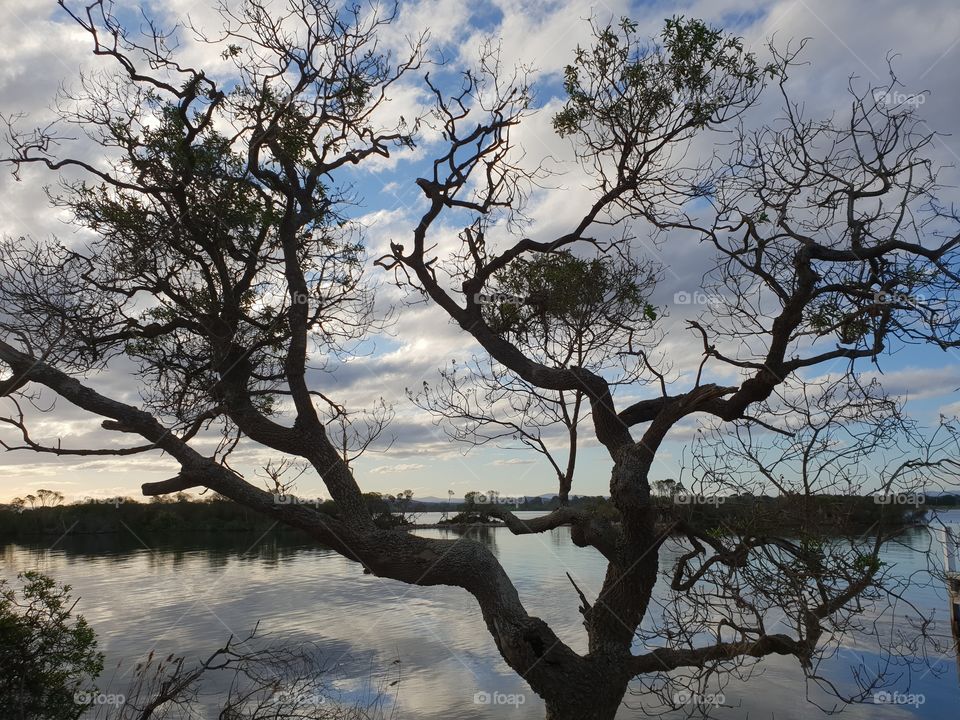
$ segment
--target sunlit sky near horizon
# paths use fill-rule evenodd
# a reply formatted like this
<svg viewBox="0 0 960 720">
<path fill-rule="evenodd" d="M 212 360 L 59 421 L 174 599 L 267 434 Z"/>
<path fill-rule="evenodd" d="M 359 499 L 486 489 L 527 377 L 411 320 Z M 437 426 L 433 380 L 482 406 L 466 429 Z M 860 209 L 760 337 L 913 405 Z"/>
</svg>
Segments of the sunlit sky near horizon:
<svg viewBox="0 0 960 720">
<path fill-rule="evenodd" d="M 398 20 L 384 37 L 385 45 L 402 46 L 403 38 L 429 28 L 431 52 L 454 68 L 471 64 L 486 37 L 501 43 L 504 65 L 532 67 L 536 112 L 515 135 L 529 158 L 550 158 L 559 165 L 572 157 L 570 142 L 555 135 L 549 121 L 562 103 L 560 76 L 577 46 L 589 43 L 589 17 L 605 23 L 625 15 L 637 20 L 644 35 L 658 35 L 666 16 L 699 17 L 740 36 L 762 57 L 768 40 L 780 45 L 810 38 L 801 58 L 808 64 L 793 71 L 789 85 L 810 117 L 840 116 L 849 109 L 848 82 L 882 86 L 889 81 L 888 62 L 892 57 L 903 92 L 922 97 L 921 116 L 930 128 L 944 134 L 930 148 L 934 161 L 943 166 L 960 165 L 960 103 L 955 70 L 960 60 L 960 14 L 954 0 L 903 3 L 890 0 L 707 0 L 668 3 L 417 0 L 400 2 Z M 313 373 L 312 384 L 348 407 L 370 407 L 380 396 L 395 406 L 396 418 L 386 434 L 394 438 L 391 447 L 364 455 L 353 466 L 363 490 L 394 492 L 410 487 L 419 497 L 495 489 L 512 496 L 556 492 L 556 479 L 548 463 L 533 452 L 489 447 L 468 450 L 454 443 L 406 398 L 405 390 L 436 380 L 438 370 L 454 359 L 465 361 L 478 351 L 474 342 L 434 307 L 400 302 L 405 296 L 372 261 L 394 242 L 409 237 L 423 209 L 422 195 L 414 182 L 431 156 L 429 141 L 408 152 L 352 170 L 348 177 L 361 201 L 351 213 L 365 225 L 371 277 L 382 281 L 380 305 L 397 304 L 397 318 L 388 335 L 374 338 L 367 353 L 330 374 Z M 79 69 L 93 67 L 88 38 L 52 1 L 0 0 L 7 21 L 0 26 L 0 114 L 27 113 L 34 124 L 43 124 L 60 83 L 76 81 Z M 139 494 L 139 484 L 176 475 L 176 463 L 156 453 L 123 458 L 62 458 L 21 451 L 0 454 L 0 502 L 43 488 L 58 490 L 71 499 Z M 673 360 L 680 377 L 675 391 L 689 387 L 697 360 L 699 340 L 682 327 L 701 307 L 676 303 L 679 293 L 696 294 L 710 258 L 695 237 L 675 234 L 659 245 L 643 241 L 645 233 L 638 230 L 640 249 L 665 268 L 651 301 L 665 314 L 668 333 L 658 350 Z M 864 372 L 878 374 L 888 392 L 908 398 L 908 408 L 921 423 L 934 424 L 940 414 L 960 414 L 960 352 L 909 348 L 881 357 L 878 366 L 862 365 Z M 19 183 L 0 167 L 0 233 L 9 237 L 68 238 L 77 233 L 48 203 L 42 188 L 57 178 L 38 168 L 26 168 Z M 535 235 L 549 237 L 575 225 L 589 203 L 585 177 L 569 163 L 552 181 L 557 188 L 535 195 L 528 209 Z M 37 437 L 79 447 L 108 446 L 118 440 L 93 418 L 61 401 L 32 424 Z M 137 8 L 168 27 L 189 14 L 197 25 L 217 28 L 208 0 L 171 0 L 137 3 L 117 2 L 132 19 Z M 573 493 L 607 494 L 610 460 L 586 432 Z M 655 470 L 656 477 L 679 477 L 685 446 L 696 431 L 696 420 L 686 420 L 670 433 Z M 390 110 L 413 118 L 427 98 L 420 71 L 398 86 Z M 107 394 L 136 403 L 136 385 L 118 369 L 91 380 Z M 232 464 L 257 483 L 257 468 L 273 455 L 258 447 L 241 445 Z M 192 65 L 219 67 L 218 51 L 186 42 L 184 49 Z M 780 100 L 773 93 L 747 116 L 747 124 L 769 121 Z M 305 474 L 296 491 L 310 497 L 327 495 L 319 479 Z M 655 395 L 654 387 L 624 388 L 619 403 Z M 942 177 L 957 187 L 956 169 L 947 166 Z"/>
</svg>

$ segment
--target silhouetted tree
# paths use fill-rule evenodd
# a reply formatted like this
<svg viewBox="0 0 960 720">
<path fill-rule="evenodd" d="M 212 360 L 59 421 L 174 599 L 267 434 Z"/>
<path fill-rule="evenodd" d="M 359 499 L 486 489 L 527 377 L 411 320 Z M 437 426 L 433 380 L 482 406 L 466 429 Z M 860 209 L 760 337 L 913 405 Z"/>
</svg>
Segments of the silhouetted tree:
<svg viewBox="0 0 960 720">
<path fill-rule="evenodd" d="M 933 440 L 913 435 L 906 420 L 855 382 L 860 365 L 909 342 L 957 346 L 958 217 L 939 203 L 936 175 L 924 153 L 933 139 L 909 108 L 891 108 L 855 87 L 846 119 L 808 120 L 786 91 L 793 55 L 777 53 L 763 66 L 734 38 L 695 20 L 670 19 L 657 43 L 639 38 L 632 21 L 595 29 L 595 43 L 578 51 L 563 76 L 567 102 L 554 119 L 555 130 L 571 140 L 590 182 L 583 217 L 559 235 L 534 239 L 522 212 L 544 171 L 523 165 L 510 133 L 532 110 L 524 76 L 509 77 L 489 50 L 451 94 L 443 81 L 425 79 L 436 106 L 422 119 L 389 118 L 390 87 L 421 64 L 421 42 L 396 63 L 376 48 L 378 32 L 392 17 L 315 0 L 289 0 L 286 13 L 257 0 L 221 8 L 226 27 L 210 41 L 235 68 L 229 79 L 183 64 L 169 38 L 148 25 L 145 38 L 125 29 L 103 1 L 70 13 L 117 72 L 85 77 L 82 93 L 62 100 L 63 120 L 81 127 L 110 152 L 109 163 L 69 154 L 69 132 L 57 124 L 29 132 L 9 118 L 9 164 L 71 171 L 52 198 L 89 232 L 85 245 L 7 240 L 0 249 L 0 391 L 25 448 L 61 456 L 118 455 L 161 451 L 180 464 L 176 477 L 142 486 L 149 497 L 205 488 L 306 532 L 378 576 L 421 585 L 450 585 L 470 592 L 503 659 L 541 696 L 551 719 L 610 720 L 634 678 L 654 696 L 679 677 L 700 684 L 773 654 L 794 656 L 814 683 L 817 661 L 845 636 L 872 629 L 854 617 L 900 595 L 877 556 L 892 534 L 828 549 L 817 535 L 787 538 L 740 528 L 701 527 L 688 520 L 658 527 L 649 476 L 669 432 L 695 415 L 719 433 L 793 433 L 811 402 L 847 408 L 830 422 L 880 433 L 891 456 L 906 453 L 881 476 L 888 491 L 933 481 L 956 464 L 956 436 L 948 423 Z M 577 653 L 540 618 L 530 615 L 493 551 L 479 542 L 432 539 L 380 526 L 373 518 L 381 499 L 362 492 L 342 446 L 328 435 L 329 410 L 338 406 L 307 377 L 310 358 L 348 356 L 378 325 L 363 268 L 363 230 L 349 219 L 344 169 L 413 145 L 427 123 L 441 145 L 419 186 L 426 209 L 407 240 L 394 242 L 377 264 L 446 313 L 496 364 L 531 388 L 588 404 L 594 438 L 609 456 L 612 512 L 566 507 L 523 522 L 501 505 L 484 505 L 519 535 L 570 525 L 574 544 L 593 548 L 608 562 L 603 588 L 592 600 L 577 588 L 587 639 L 587 653 Z M 620 407 L 604 374 L 605 355 L 564 362 L 535 348 L 566 330 L 553 316 L 576 317 L 594 304 L 588 293 L 564 294 L 548 284 L 545 296 L 509 316 L 481 300 L 515 277 L 532 280 L 531 268 L 627 256 L 638 231 L 660 232 L 718 260 L 705 285 L 721 297 L 688 325 L 703 346 L 696 375 L 672 376 L 640 336 L 630 348 L 659 395 Z M 338 507 L 335 518 L 303 504 L 282 504 L 231 469 L 225 460 L 241 440 L 302 460 L 323 480 Z M 123 449 L 45 445 L 31 437 L 19 404 L 40 386 L 104 420 L 103 427 L 144 439 Z M 142 407 L 107 396 L 83 376 L 117 370 L 118 355 L 140 384 Z M 784 114 L 751 133 L 739 122 L 771 80 L 783 92 Z M 685 550 L 665 575 L 672 592 L 665 608 L 652 602 L 663 546 L 680 538 Z M 839 389 L 794 402 L 803 375 L 817 369 L 838 375 Z M 733 130 L 731 154 L 701 159 L 690 143 L 718 129 Z M 721 467 L 696 464 L 694 482 L 722 493 L 731 486 Z M 894 657 L 924 657 L 929 633 L 919 631 L 909 644 L 887 643 Z M 443 221 L 465 228 L 451 254 L 436 250 Z M 792 492 L 811 498 L 832 487 L 822 474 L 808 475 Z M 192 440 L 214 427 L 223 441 L 212 451 Z M 638 276 L 638 310 L 651 273 Z M 800 502 L 793 525 L 807 528 Z M 728 385 L 707 381 L 721 370 Z"/>
<path fill-rule="evenodd" d="M 82 615 L 74 615 L 76 600 L 72 599 L 69 585 L 59 585 L 52 579 L 32 570 L 17 575 L 17 586 L 11 587 L 6 580 L 0 580 L 0 668 L 0 713 L 11 720 L 76 720 L 87 708 L 82 695 L 95 690 L 93 683 L 103 668 L 103 655 L 98 652 L 95 634 Z"/>
</svg>

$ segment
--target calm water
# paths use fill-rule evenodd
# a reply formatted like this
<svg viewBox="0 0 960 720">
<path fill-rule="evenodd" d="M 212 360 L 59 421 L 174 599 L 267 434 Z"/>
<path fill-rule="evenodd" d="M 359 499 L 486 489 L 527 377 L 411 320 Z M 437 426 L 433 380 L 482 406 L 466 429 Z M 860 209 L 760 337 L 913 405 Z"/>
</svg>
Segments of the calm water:
<svg viewBox="0 0 960 720">
<path fill-rule="evenodd" d="M 64 537 L 52 548 L 45 544 L 0 546 L 3 576 L 11 578 L 20 570 L 37 569 L 71 585 L 81 598 L 78 608 L 98 632 L 108 668 L 100 685 L 104 692 L 123 693 L 126 670 L 151 651 L 205 658 L 231 635 L 245 636 L 256 622 L 277 642 L 311 641 L 321 648 L 341 698 L 364 701 L 398 676 L 401 682 L 388 688 L 396 718 L 427 719 L 543 718 L 541 702 L 500 658 L 470 596 L 456 589 L 413 587 L 363 574 L 358 568 L 327 549 L 275 537 L 188 536 L 160 543 L 136 537 L 133 529 L 128 536 Z M 469 536 L 489 544 L 512 577 L 530 613 L 546 619 L 562 639 L 581 652 L 586 648 L 577 597 L 564 572 L 569 572 L 589 597 L 595 597 L 605 569 L 597 553 L 573 546 L 566 527 L 538 536 L 514 537 L 505 528 L 472 530 Z M 747 683 L 733 681 L 723 690 L 726 706 L 715 710 L 716 717 L 779 719 L 827 717 L 804 700 L 808 692 L 796 661 L 772 656 Z M 950 654 L 936 660 L 935 668 L 899 690 L 925 695 L 922 706 L 856 705 L 843 711 L 848 718 L 957 718 L 958 676 L 955 657 Z M 906 572 L 925 570 L 926 555 L 911 550 L 938 552 L 925 529 L 916 529 L 902 547 L 889 547 L 883 560 Z M 937 635 L 949 637 L 945 588 L 927 581 L 909 597 L 922 608 L 937 608 Z M 850 664 L 875 661 L 868 646 L 844 646 L 828 666 L 832 678 L 843 686 Z M 522 705 L 484 705 L 473 702 L 476 692 L 524 694 Z M 644 718 L 638 698 L 628 698 L 619 718 Z M 421 530 L 424 535 L 454 539 L 460 536 L 451 530 Z M 808 693 L 822 704 L 831 702 L 812 689 Z M 960 522 L 960 513 L 953 513 L 949 521 Z"/>
</svg>

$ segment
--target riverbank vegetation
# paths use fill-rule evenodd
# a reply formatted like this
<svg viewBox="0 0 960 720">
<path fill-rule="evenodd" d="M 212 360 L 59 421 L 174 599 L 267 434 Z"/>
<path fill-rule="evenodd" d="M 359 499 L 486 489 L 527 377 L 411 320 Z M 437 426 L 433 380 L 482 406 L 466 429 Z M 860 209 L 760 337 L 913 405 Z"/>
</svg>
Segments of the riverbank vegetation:
<svg viewBox="0 0 960 720">
<path fill-rule="evenodd" d="M 692 495 L 657 496 L 654 500 L 659 519 L 664 527 L 685 522 L 737 532 L 766 529 L 819 531 L 841 535 L 847 532 L 860 533 L 874 526 L 893 527 L 922 523 L 930 507 L 960 507 L 960 496 L 948 495 L 859 496 L 825 495 L 813 497 L 728 496 L 710 497 Z M 219 496 L 199 497 L 183 493 L 144 503 L 132 497 L 89 499 L 69 504 L 58 502 L 0 504 L 0 538 L 71 534 L 150 533 L 184 533 L 265 532 L 272 529 L 297 536 L 303 533 Z M 408 496 L 365 493 L 365 499 L 376 522 L 383 527 L 416 527 L 424 524 L 423 512 L 444 512 L 437 525 L 501 524 L 503 512 L 552 511 L 557 507 L 558 498 L 504 505 L 478 493 L 469 493 L 463 502 L 442 504 L 417 503 Z M 614 505 L 604 496 L 575 496 L 569 499 L 569 507 L 602 515 L 617 523 L 620 517 Z M 334 500 L 303 499 L 291 494 L 276 497 L 278 505 L 307 504 L 332 518 L 341 515 Z"/>
</svg>

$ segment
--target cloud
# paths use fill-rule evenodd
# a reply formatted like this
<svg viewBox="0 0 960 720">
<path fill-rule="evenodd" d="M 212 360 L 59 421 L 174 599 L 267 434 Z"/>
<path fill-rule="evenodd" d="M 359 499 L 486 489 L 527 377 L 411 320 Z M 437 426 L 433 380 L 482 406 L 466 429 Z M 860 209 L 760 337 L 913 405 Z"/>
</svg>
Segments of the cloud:
<svg viewBox="0 0 960 720">
<path fill-rule="evenodd" d="M 498 459 L 490 463 L 496 466 L 509 466 L 522 465 L 535 464 L 537 460 L 520 458 L 511 458 L 509 459 Z"/>
<path fill-rule="evenodd" d="M 938 415 L 941 415 L 947 418 L 960 417 L 960 400 L 942 405 L 938 409 Z"/>
<path fill-rule="evenodd" d="M 929 400 L 933 398 L 941 398 L 957 392 L 960 387 L 960 364 L 952 362 L 939 367 L 910 366 L 882 371 L 867 371 L 857 374 L 863 384 L 873 380 L 877 381 L 888 394 L 912 401 Z M 816 380 L 827 379 L 830 375 L 825 373 L 817 376 Z"/>
<path fill-rule="evenodd" d="M 420 470 L 426 493 L 442 493 L 449 483 L 443 461 L 457 461 L 481 474 L 491 466 L 536 465 L 536 459 L 498 457 L 499 450 L 472 449 L 469 455 L 407 401 L 404 391 L 432 381 L 452 357 L 464 361 L 481 349 L 438 308 L 414 303 L 419 295 L 390 285 L 391 277 L 371 264 L 393 242 L 408 243 L 426 204 L 413 179 L 428 172 L 432 137 L 416 149 L 348 172 L 362 203 L 352 210 L 366 228 L 370 278 L 379 281 L 378 312 L 394 305 L 398 320 L 370 354 L 331 364 L 332 373 L 309 371 L 309 384 L 353 410 L 370 406 L 381 396 L 395 405 L 397 416 L 383 440 L 394 439 L 386 456 L 368 454 L 355 463 L 362 486 L 365 478 Z M 813 64 L 795 69 L 789 83 L 812 118 L 845 110 L 848 76 L 856 73 L 863 82 L 886 82 L 888 52 L 897 51 L 896 67 L 905 93 L 929 90 L 922 111 L 928 125 L 947 134 L 932 145 L 936 163 L 960 165 L 960 100 L 953 75 L 959 54 L 960 18 L 952 0 L 928 0 L 921 15 L 908 4 L 886 0 L 805 0 L 693 0 L 683 4 L 682 13 L 734 29 L 761 55 L 770 37 L 781 46 L 804 37 L 812 38 L 800 59 Z M 527 210 L 531 223 L 522 231 L 538 241 L 556 237 L 574 227 L 590 206 L 590 175 L 575 163 L 571 143 L 552 132 L 551 119 L 562 103 L 556 79 L 578 46 L 589 42 L 588 16 L 604 22 L 626 14 L 638 19 L 642 33 L 656 35 L 674 4 L 535 0 L 464 3 L 457 0 L 408 0 L 400 5 L 399 21 L 384 35 L 384 47 L 401 51 L 408 37 L 429 28 L 435 49 L 452 61 L 446 68 L 428 68 L 439 75 L 476 58 L 478 45 L 487 36 L 501 43 L 504 68 L 525 64 L 534 68 L 536 113 L 513 131 L 530 165 L 545 160 L 564 171 L 532 194 Z M 47 116 L 57 84 L 92 66 L 88 37 L 56 10 L 25 2 L 0 29 L 0 113 L 28 112 L 35 123 Z M 669 376 L 687 382 L 702 350 L 699 339 L 682 326 L 702 308 L 675 305 L 674 293 L 697 290 L 711 254 L 690 235 L 676 234 L 655 245 L 638 226 L 636 249 L 666 268 L 652 301 L 670 314 L 663 324 L 669 335 L 654 349 L 672 366 Z M 125 473 L 130 482 L 115 489 L 133 494 L 141 481 L 175 470 L 175 463 L 159 455 L 83 460 L 12 453 L 0 456 L 0 498 L 20 479 L 68 477 L 81 488 L 98 488 L 102 472 Z M 48 204 L 41 186 L 54 183 L 54 175 L 31 167 L 19 182 L 0 174 L 0 234 L 41 238 L 56 234 L 75 242 L 78 236 Z M 890 392 L 956 409 L 951 396 L 960 383 L 956 364 L 930 368 L 926 356 L 906 354 L 891 360 L 880 379 Z M 47 416 L 30 411 L 37 437 L 75 447 L 116 447 L 132 444 L 128 436 L 103 430 L 97 420 L 62 401 Z M 113 362 L 107 371 L 88 379 L 109 396 L 139 404 L 140 386 L 130 363 Z M 419 72 L 396 86 L 377 120 L 386 123 L 394 114 L 412 118 L 427 99 Z M 201 26 L 219 28 L 210 2 L 154 0 L 149 5 L 168 25 L 188 15 Z M 222 73 L 227 69 L 214 48 L 183 38 L 188 64 Z M 448 219 L 433 229 L 428 239 L 442 263 L 456 243 L 457 219 Z M 249 474 L 277 453 L 244 442 L 235 453 L 238 468 Z M 601 492 L 608 457 L 600 452 L 584 454 L 581 472 Z M 772 92 L 746 122 L 766 121 L 777 116 L 780 99 Z M 617 389 L 618 405 L 658 393 L 656 386 Z M 733 382 L 739 374 L 732 368 L 708 368 L 704 381 Z M 669 438 L 681 443 L 695 436 L 695 421 L 678 425 Z M 516 239 L 499 223 L 489 238 L 498 248 Z M 699 152 L 711 149 L 717 137 L 703 137 L 693 148 Z M 210 452 L 212 437 L 203 437 L 196 447 Z M 584 447 L 597 444 L 589 432 L 583 432 Z M 440 273 L 455 291 L 457 280 Z"/>
<path fill-rule="evenodd" d="M 376 466 L 369 471 L 374 474 L 389 474 L 402 473 L 422 469 L 426 467 L 425 465 L 417 463 L 407 463 L 403 464 Z"/>
</svg>

